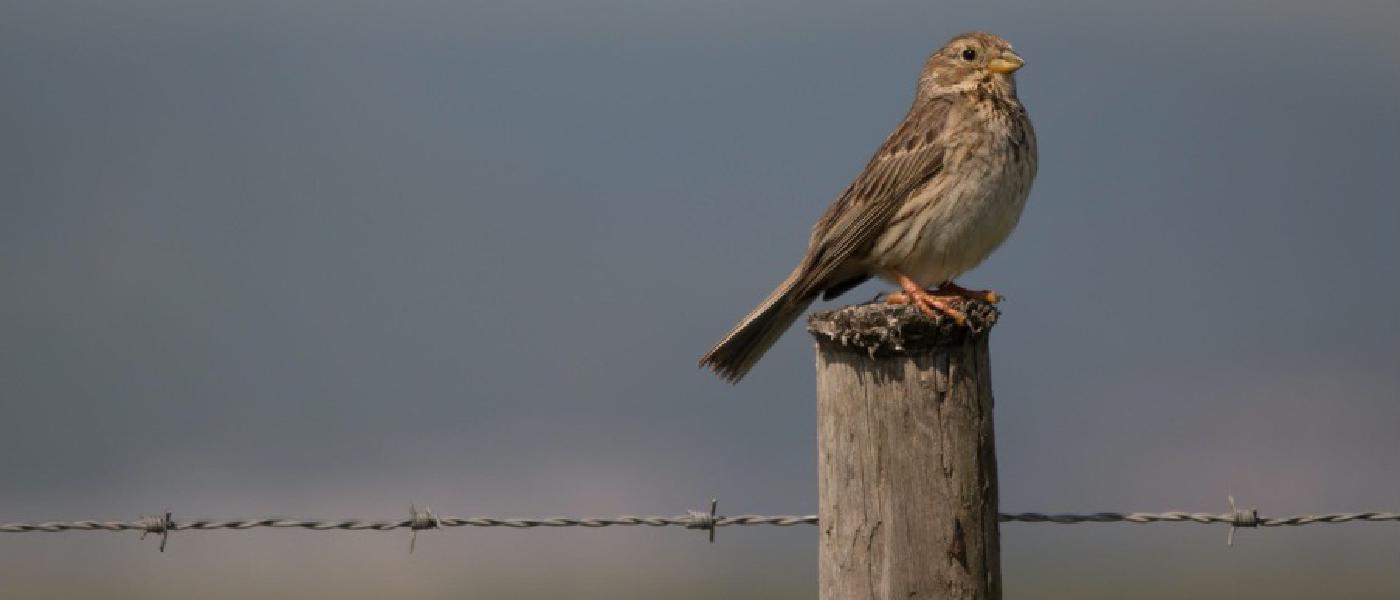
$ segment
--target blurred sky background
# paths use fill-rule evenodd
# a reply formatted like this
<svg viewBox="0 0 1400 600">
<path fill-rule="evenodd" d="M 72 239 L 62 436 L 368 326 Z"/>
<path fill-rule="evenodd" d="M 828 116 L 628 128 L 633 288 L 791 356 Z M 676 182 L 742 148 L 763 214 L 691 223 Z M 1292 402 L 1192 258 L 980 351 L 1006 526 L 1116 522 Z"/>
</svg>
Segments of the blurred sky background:
<svg viewBox="0 0 1400 600">
<path fill-rule="evenodd" d="M 724 514 L 816 512 L 812 344 L 796 327 L 737 388 L 695 368 L 695 359 L 792 268 L 814 221 L 906 111 L 925 56 L 959 31 L 988 30 L 1007 37 L 1028 61 L 1018 85 L 1040 135 L 1041 172 L 1017 234 L 965 283 L 1009 296 L 992 342 L 1004 511 L 1226 511 L 1228 494 L 1268 515 L 1400 509 L 1400 51 L 1397 2 L 911 2 L 609 0 L 117 2 L 44 1 L 0 3 L 0 522 L 130 518 L 171 509 L 177 519 L 267 516 L 400 518 L 413 502 L 455 516 L 678 514 L 718 497 Z M 816 527 L 723 529 L 715 546 L 682 529 L 426 531 L 410 557 L 407 533 L 176 532 L 163 555 L 134 533 L 0 534 L 0 595 L 6 598 L 479 597 L 522 598 L 810 598 L 816 595 Z M 1400 598 L 1400 526 L 1369 523 L 1239 532 L 1229 549 L 1224 526 L 1003 525 L 1004 570 L 1008 598 Z M 883 288 L 869 283 L 840 300 L 863 301 Z"/>
</svg>

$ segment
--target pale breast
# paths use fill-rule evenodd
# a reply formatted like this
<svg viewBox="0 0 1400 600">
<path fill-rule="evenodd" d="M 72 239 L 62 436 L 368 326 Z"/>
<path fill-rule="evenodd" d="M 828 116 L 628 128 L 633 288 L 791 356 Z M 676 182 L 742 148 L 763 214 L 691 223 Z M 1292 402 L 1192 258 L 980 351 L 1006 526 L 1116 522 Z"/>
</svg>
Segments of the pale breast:
<svg viewBox="0 0 1400 600">
<path fill-rule="evenodd" d="M 890 228 L 877 241 L 872 256 L 882 269 L 899 271 L 924 286 L 931 287 L 952 279 L 978 265 L 1006 240 L 1018 222 L 1026 202 L 1036 170 L 1034 134 L 1021 111 L 1019 122 L 1007 122 L 994 116 L 978 115 L 987 118 L 975 139 L 954 140 L 946 154 L 944 171 L 909 197 L 892 220 Z"/>
</svg>

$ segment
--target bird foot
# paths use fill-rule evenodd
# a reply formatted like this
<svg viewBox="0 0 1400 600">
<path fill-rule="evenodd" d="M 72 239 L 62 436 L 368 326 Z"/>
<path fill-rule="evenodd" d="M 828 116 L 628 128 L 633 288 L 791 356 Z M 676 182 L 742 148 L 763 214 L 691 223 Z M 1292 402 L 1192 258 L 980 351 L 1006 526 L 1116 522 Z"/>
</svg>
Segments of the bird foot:
<svg viewBox="0 0 1400 600">
<path fill-rule="evenodd" d="M 926 316 L 931 319 L 936 319 L 940 313 L 946 315 L 959 325 L 967 325 L 967 317 L 965 313 L 952 305 L 953 301 L 962 299 L 961 296 L 953 295 L 935 294 L 916 286 L 903 292 L 893 292 L 888 295 L 885 302 L 892 305 L 907 304 L 915 306 Z"/>
<path fill-rule="evenodd" d="M 951 296 L 974 300 L 982 301 L 991 304 L 997 304 L 1005 298 L 993 290 L 973 290 L 962 287 L 951 281 L 946 281 L 934 291 L 935 294 L 943 296 Z"/>
</svg>

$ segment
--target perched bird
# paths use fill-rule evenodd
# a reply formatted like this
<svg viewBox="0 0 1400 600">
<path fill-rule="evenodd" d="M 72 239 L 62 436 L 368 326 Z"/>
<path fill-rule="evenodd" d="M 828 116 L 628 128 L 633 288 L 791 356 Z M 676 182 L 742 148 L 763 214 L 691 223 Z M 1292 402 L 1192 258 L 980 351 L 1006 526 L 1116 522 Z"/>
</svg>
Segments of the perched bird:
<svg viewBox="0 0 1400 600">
<path fill-rule="evenodd" d="M 959 35 L 929 57 L 919 77 L 914 103 L 902 122 L 885 140 L 862 171 L 829 208 L 813 228 L 807 252 L 792 274 L 699 361 L 727 380 L 737 383 L 816 298 L 832 299 L 876 275 L 895 283 L 904 291 L 889 295 L 888 303 L 910 303 L 932 318 L 941 313 L 962 324 L 966 318 L 953 302 L 970 297 L 996 303 L 1000 298 L 995 292 L 966 290 L 951 280 L 980 263 L 1007 238 L 1019 220 L 1037 170 L 1036 144 L 1031 122 L 1017 97 L 1013 73 L 1025 64 L 1007 41 L 985 32 Z"/>
</svg>

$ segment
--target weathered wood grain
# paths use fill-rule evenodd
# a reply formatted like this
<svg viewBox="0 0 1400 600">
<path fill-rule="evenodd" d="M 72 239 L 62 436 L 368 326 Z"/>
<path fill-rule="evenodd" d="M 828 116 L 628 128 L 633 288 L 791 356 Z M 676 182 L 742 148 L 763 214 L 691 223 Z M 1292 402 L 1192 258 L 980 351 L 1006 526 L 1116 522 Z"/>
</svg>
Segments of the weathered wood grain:
<svg viewBox="0 0 1400 600">
<path fill-rule="evenodd" d="M 993 306 L 978 303 L 967 306 L 973 328 L 957 326 L 943 319 L 934 323 L 905 306 L 865 305 L 814 314 L 809 321 L 809 330 L 817 340 L 820 549 L 820 599 L 995 599 L 1001 597 L 996 463 L 993 430 L 993 411 L 987 335 L 998 314 Z"/>
</svg>

